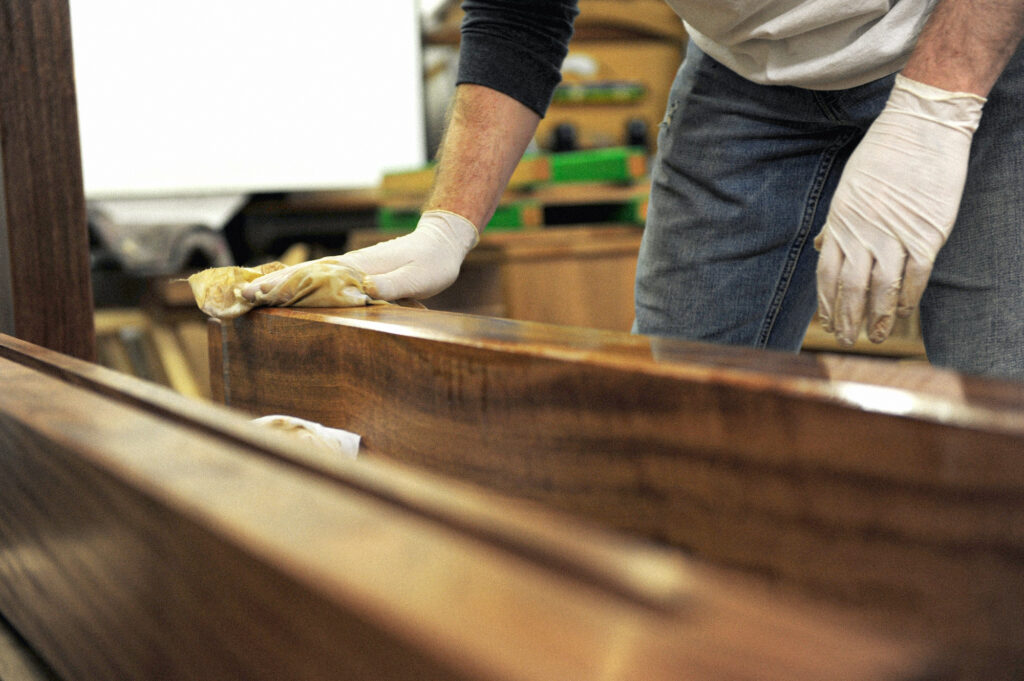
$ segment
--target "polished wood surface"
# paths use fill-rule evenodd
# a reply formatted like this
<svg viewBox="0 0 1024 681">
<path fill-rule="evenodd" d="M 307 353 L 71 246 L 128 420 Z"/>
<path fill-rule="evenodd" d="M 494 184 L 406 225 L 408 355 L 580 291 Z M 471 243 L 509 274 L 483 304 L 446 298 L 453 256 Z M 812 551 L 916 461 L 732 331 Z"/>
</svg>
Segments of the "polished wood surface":
<svg viewBox="0 0 1024 681">
<path fill-rule="evenodd" d="M 4 620 L 0 617 L 0 678 L 4 681 L 60 681 L 34 652 Z"/>
<path fill-rule="evenodd" d="M 88 242 L 71 49 L 70 18 L 67 0 L 1 0 L 0 5 L 0 35 L 4 44 L 0 52 L 0 331 L 85 359 L 95 358 Z"/>
<path fill-rule="evenodd" d="M 1013 678 L 1024 674 L 1024 531 L 1024 386 L 963 376 L 922 366 L 843 356 L 796 356 L 666 341 L 621 334 L 399 308 L 339 310 L 265 310 L 211 328 L 211 354 L 219 354 L 214 390 L 231 405 L 258 413 L 285 412 L 360 433 L 366 446 L 378 455 L 452 475 L 693 551 L 698 555 L 834 601 L 855 605 L 887 627 L 922 632 L 956 653 L 966 677 Z"/>
<path fill-rule="evenodd" d="M 539 507 L 384 461 L 368 459 L 342 465 L 315 459 L 297 443 L 216 405 L 199 405 L 160 388 L 0 335 L 0 612 L 62 679 L 475 679 L 480 680 L 655 679 L 934 679 L 936 667 L 924 648 L 865 630 L 857 617 L 809 602 L 782 597 L 749 580 L 691 562 L 674 550 L 607 532 Z"/>
</svg>

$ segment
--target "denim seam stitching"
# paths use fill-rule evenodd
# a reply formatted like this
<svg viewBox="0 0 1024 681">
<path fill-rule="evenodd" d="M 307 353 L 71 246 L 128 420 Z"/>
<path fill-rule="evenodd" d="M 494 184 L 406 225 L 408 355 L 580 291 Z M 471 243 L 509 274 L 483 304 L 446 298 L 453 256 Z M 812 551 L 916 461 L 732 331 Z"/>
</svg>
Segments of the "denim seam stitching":
<svg viewBox="0 0 1024 681">
<path fill-rule="evenodd" d="M 829 119 L 834 122 L 841 122 L 841 117 L 839 111 L 831 104 L 827 100 L 823 94 L 817 91 L 811 91 L 814 99 L 820 111 Z"/>
<path fill-rule="evenodd" d="M 766 312 L 757 341 L 757 347 L 766 347 L 792 280 L 793 274 L 807 240 L 808 235 L 820 202 L 824 186 L 838 154 L 855 136 L 855 132 L 849 132 L 825 149 L 820 158 L 817 171 L 808 194 L 796 239 L 792 242 L 783 268 L 777 281 L 776 291 Z"/>
</svg>

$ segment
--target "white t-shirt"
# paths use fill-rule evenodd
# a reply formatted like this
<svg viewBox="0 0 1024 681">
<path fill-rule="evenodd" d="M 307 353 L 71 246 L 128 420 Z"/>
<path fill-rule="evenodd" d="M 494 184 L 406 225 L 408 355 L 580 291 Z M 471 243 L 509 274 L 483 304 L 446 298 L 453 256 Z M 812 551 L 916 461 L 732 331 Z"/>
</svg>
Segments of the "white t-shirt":
<svg viewBox="0 0 1024 681">
<path fill-rule="evenodd" d="M 897 71 L 903 67 L 936 0 L 667 0 L 668 4 L 682 17 L 691 38 L 705 53 L 741 75 L 757 83 L 772 85 L 791 85 L 819 90 L 842 89 L 863 84 Z"/>
</svg>

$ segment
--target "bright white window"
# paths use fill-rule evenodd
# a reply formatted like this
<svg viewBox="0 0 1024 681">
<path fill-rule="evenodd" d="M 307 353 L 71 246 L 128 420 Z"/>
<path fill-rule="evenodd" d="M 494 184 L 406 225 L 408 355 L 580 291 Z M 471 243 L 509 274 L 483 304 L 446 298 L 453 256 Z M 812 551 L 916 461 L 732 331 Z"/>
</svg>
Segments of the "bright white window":
<svg viewBox="0 0 1024 681">
<path fill-rule="evenodd" d="M 375 185 L 384 170 L 414 166 L 424 162 L 424 135 L 419 27 L 416 0 L 291 0 L 287 2 L 260 0 L 71 0 L 73 41 L 86 195 L 91 199 L 326 189 Z"/>
</svg>

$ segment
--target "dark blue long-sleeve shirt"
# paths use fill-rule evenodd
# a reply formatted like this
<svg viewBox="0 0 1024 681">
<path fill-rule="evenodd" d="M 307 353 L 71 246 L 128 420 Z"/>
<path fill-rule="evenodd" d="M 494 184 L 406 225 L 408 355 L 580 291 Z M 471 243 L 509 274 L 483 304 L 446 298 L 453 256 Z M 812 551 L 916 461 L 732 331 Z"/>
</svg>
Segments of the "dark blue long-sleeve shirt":
<svg viewBox="0 0 1024 681">
<path fill-rule="evenodd" d="M 457 82 L 482 85 L 509 95 L 543 117 L 549 105 L 554 89 L 559 82 L 561 65 L 566 55 L 578 9 L 576 0 L 465 0 L 463 4 L 465 15 L 461 30 L 462 34 Z"/>
</svg>

